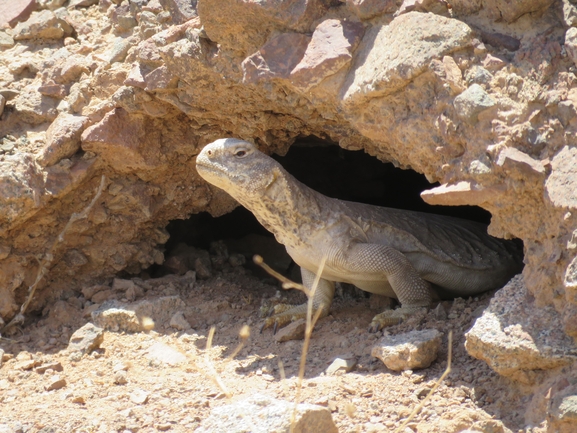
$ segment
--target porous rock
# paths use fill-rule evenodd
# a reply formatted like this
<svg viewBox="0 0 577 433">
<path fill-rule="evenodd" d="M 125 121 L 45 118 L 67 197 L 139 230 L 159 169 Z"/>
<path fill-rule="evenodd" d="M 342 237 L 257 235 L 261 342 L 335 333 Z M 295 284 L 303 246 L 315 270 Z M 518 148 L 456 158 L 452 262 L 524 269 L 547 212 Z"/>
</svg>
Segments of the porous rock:
<svg viewBox="0 0 577 433">
<path fill-rule="evenodd" d="M 496 101 L 478 84 L 474 83 L 462 93 L 455 98 L 454 103 L 455 110 L 461 118 L 473 122 L 475 122 L 479 113 L 496 105 Z"/>
<path fill-rule="evenodd" d="M 179 310 L 183 309 L 185 305 L 181 298 L 177 296 L 164 296 L 150 301 L 146 300 L 130 303 L 124 303 L 116 301 L 109 301 L 102 304 L 98 310 L 94 311 L 91 315 L 94 322 L 99 326 L 105 329 L 114 331 L 135 332 L 139 332 L 147 329 L 145 321 L 150 319 L 156 324 L 168 325 L 173 314 Z"/>
<path fill-rule="evenodd" d="M 274 78 L 287 78 L 291 72 L 301 61 L 311 40 L 309 36 L 297 33 L 286 33 L 273 38 L 264 45 L 259 51 L 248 57 L 242 62 L 243 76 L 244 83 L 255 83 L 261 80 L 266 80 Z"/>
<path fill-rule="evenodd" d="M 398 90 L 427 69 L 431 60 L 440 58 L 455 51 L 471 45 L 473 32 L 466 24 L 461 21 L 428 13 L 412 12 L 397 17 L 388 25 L 376 26 L 366 32 L 353 68 L 349 74 L 342 98 L 347 103 L 358 102 L 368 98 L 373 98 L 386 95 Z"/>
<path fill-rule="evenodd" d="M 420 369 L 429 367 L 431 363 L 436 360 L 441 341 L 441 333 L 433 329 L 419 331 L 415 330 L 410 332 L 393 336 L 385 336 L 372 348 L 371 355 L 378 358 L 390 369 L 396 371 Z"/>
<path fill-rule="evenodd" d="M 266 433 L 270 432 L 285 433 L 293 432 L 295 433 L 316 432 L 336 433 L 338 430 L 332 419 L 330 411 L 325 407 L 304 403 L 298 404 L 295 411 L 294 403 L 275 399 L 259 394 L 253 394 L 252 396 L 239 400 L 234 403 L 214 408 L 209 416 L 204 420 L 196 431 L 198 433 L 209 433 L 219 431 L 225 431 L 231 433 L 239 433 L 249 431 L 256 433 Z M 295 417 L 291 426 L 291 417 L 294 412 Z"/>
<path fill-rule="evenodd" d="M 554 369 L 577 361 L 577 347 L 571 338 L 563 332 L 563 324 L 558 315 L 554 314 L 551 307 L 537 307 L 534 300 L 528 294 L 521 276 L 516 276 L 502 289 L 498 291 L 483 314 L 466 334 L 465 348 L 470 355 L 484 361 L 498 373 L 520 382 L 530 384 L 534 382 L 539 371 Z M 546 333 L 541 331 L 546 328 Z"/>
<path fill-rule="evenodd" d="M 83 326 L 74 332 L 70 338 L 68 348 L 69 352 L 79 352 L 83 354 L 88 354 L 100 347 L 100 346 L 104 340 L 104 334 L 103 329 L 98 327 L 91 323 L 88 323 Z"/>
<path fill-rule="evenodd" d="M 264 44 L 269 35 L 274 31 L 281 32 L 306 32 L 314 21 L 321 17 L 327 9 L 327 2 L 320 0 L 288 0 L 280 2 L 275 0 L 264 0 L 257 2 L 239 2 L 231 0 L 199 0 L 197 5 L 198 13 L 207 35 L 210 39 L 243 56 L 253 52 Z"/>
<path fill-rule="evenodd" d="M 552 4 L 554 0 L 522 0 L 518 1 L 498 0 L 483 0 L 483 6 L 488 12 L 489 16 L 496 20 L 503 20 L 510 23 L 516 20 L 527 13 L 541 11 L 547 8 Z"/>
<path fill-rule="evenodd" d="M 397 8 L 397 2 L 394 0 L 346 0 L 347 7 L 361 19 L 366 20 L 384 14 L 394 12 Z"/>
<path fill-rule="evenodd" d="M 33 13 L 31 17 L 26 22 L 20 23 L 14 28 L 13 37 L 16 40 L 39 39 L 58 39 L 62 38 L 67 34 L 68 26 L 50 10 L 45 10 Z"/>
</svg>

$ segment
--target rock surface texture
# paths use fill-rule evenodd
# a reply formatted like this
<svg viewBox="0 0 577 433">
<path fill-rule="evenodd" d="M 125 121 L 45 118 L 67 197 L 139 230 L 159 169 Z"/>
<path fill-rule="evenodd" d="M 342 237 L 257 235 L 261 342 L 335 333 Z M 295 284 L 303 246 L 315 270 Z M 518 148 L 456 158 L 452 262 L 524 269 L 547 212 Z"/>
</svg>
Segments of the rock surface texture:
<svg viewBox="0 0 577 433">
<path fill-rule="evenodd" d="M 541 336 L 526 345 L 525 325 L 506 309 L 492 308 L 469 335 L 469 345 L 490 344 L 483 356 L 495 369 L 528 383 L 535 380 L 531 366 L 502 363 L 498 347 L 519 348 L 539 360 L 537 368 L 571 368 L 571 361 L 545 364 L 557 348 L 539 339 L 551 328 L 577 339 L 577 26 L 577 11 L 573 1 L 529 0 L 460 0 L 441 2 L 290 0 L 238 1 L 230 0 L 54 1 L 1 2 L 4 21 L 0 40 L 0 324 L 15 318 L 39 272 L 46 272 L 28 309 L 35 312 L 52 305 L 65 292 L 111 281 L 119 272 L 137 273 L 153 264 L 163 264 L 168 222 L 204 211 L 219 217 L 237 206 L 227 195 L 207 185 L 195 171 L 195 157 L 206 143 L 228 136 L 254 141 L 265 152 L 284 154 L 297 138 L 312 135 L 350 150 L 362 150 L 384 161 L 422 173 L 441 185 L 422 194 L 428 203 L 480 206 L 492 213 L 490 234 L 506 238 L 520 238 L 524 243 L 526 265 L 517 286 L 516 308 L 534 310 L 544 321 L 530 324 Z M 563 394 L 550 409 L 551 423 L 564 426 L 574 417 L 572 396 Z M 104 312 L 95 313 L 104 326 L 140 330 L 137 314 L 110 325 Z M 72 214 L 86 210 L 105 175 L 105 187 L 85 217 L 66 226 Z M 487 334 L 494 331 L 507 334 L 492 344 Z M 49 267 L 39 264 L 49 254 Z M 15 6 L 4 14 L 6 3 Z"/>
</svg>

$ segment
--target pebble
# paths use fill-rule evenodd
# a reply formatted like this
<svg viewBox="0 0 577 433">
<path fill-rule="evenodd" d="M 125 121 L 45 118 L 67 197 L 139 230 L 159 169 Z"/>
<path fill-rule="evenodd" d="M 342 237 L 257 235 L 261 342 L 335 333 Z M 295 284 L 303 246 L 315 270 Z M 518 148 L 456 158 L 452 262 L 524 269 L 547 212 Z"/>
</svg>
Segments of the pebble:
<svg viewBox="0 0 577 433">
<path fill-rule="evenodd" d="M 300 319 L 294 322 L 293 322 L 277 331 L 274 337 L 276 342 L 283 342 L 293 340 L 301 340 L 304 338 L 306 327 L 306 320 Z"/>
<path fill-rule="evenodd" d="M 144 404 L 148 401 L 149 395 L 150 394 L 145 391 L 140 389 L 138 389 L 131 393 L 129 397 L 132 402 L 136 404 Z"/>
<path fill-rule="evenodd" d="M 59 375 L 54 375 L 49 378 L 49 379 L 45 386 L 45 390 L 47 391 L 56 390 L 63 388 L 67 384 L 65 379 L 63 378 Z"/>
<path fill-rule="evenodd" d="M 47 372 L 47 370 L 52 369 L 50 370 L 59 372 L 63 371 L 63 367 L 61 363 L 56 361 L 54 362 L 46 363 L 39 366 L 35 368 L 35 372 L 40 373 L 38 374 L 43 374 Z"/>
<path fill-rule="evenodd" d="M 69 341 L 68 350 L 71 352 L 79 352 L 82 354 L 87 354 L 100 347 L 104 339 L 104 333 L 103 329 L 98 327 L 91 323 L 88 323 L 73 333 Z"/>
</svg>

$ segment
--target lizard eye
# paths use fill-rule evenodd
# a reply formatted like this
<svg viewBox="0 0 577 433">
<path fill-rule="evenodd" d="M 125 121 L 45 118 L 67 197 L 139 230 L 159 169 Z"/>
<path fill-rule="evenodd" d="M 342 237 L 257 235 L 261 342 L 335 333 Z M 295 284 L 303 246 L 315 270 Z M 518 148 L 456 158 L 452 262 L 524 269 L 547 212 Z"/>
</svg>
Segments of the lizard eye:
<svg viewBox="0 0 577 433">
<path fill-rule="evenodd" d="M 239 157 L 243 157 L 248 153 L 244 150 L 239 150 L 235 152 L 235 156 Z"/>
</svg>

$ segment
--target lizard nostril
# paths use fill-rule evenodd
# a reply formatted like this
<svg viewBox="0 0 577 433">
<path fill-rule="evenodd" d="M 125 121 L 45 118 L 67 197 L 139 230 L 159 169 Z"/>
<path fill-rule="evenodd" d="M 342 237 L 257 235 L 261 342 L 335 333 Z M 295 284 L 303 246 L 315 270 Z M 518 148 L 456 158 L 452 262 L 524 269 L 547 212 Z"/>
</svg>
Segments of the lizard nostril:
<svg viewBox="0 0 577 433">
<path fill-rule="evenodd" d="M 212 155 L 212 151 L 210 150 L 208 150 L 207 153 L 210 157 Z"/>
</svg>

